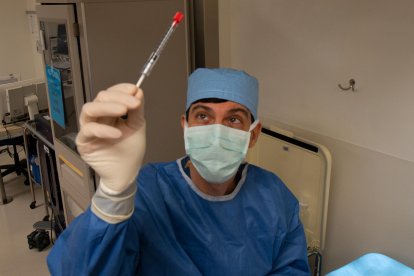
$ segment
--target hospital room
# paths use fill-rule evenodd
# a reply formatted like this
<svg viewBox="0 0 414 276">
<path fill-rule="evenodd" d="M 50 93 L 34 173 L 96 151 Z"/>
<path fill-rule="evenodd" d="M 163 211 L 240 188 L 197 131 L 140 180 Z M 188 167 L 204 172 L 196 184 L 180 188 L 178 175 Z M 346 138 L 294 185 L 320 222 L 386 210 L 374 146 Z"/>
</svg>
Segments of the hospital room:
<svg viewBox="0 0 414 276">
<path fill-rule="evenodd" d="M 414 46 L 414 2 L 406 0 L 25 0 L 1 0 L 0 5 L 0 198 L 0 275 L 308 275 L 317 276 L 414 275 Z"/>
</svg>

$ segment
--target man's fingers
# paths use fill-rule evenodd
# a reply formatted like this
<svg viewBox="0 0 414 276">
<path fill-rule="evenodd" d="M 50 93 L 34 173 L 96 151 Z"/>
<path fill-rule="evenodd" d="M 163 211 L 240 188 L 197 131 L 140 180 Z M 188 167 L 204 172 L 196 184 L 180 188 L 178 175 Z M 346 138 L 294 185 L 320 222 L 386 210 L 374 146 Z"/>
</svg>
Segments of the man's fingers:
<svg viewBox="0 0 414 276">
<path fill-rule="evenodd" d="M 116 93 L 118 92 L 130 95 L 134 95 L 136 94 L 138 89 L 134 84 L 126 83 L 122 83 L 113 86 L 107 89 L 106 91 L 108 91 L 112 93 Z"/>
<path fill-rule="evenodd" d="M 132 109 L 128 111 L 128 118 L 127 122 L 128 126 L 135 128 L 138 127 L 143 124 L 144 118 L 144 96 L 143 92 L 140 88 L 135 95 L 135 97 L 139 102 L 137 108 Z"/>
<path fill-rule="evenodd" d="M 116 139 L 121 137 L 122 133 L 118 128 L 103 124 L 101 124 L 94 122 L 90 122 L 83 126 L 76 139 L 77 144 L 82 144 L 86 143 L 92 139 L 98 138 L 103 139 Z"/>
<path fill-rule="evenodd" d="M 84 104 L 80 117 L 80 123 L 81 129 L 77 138 L 77 143 L 85 144 L 94 139 L 116 139 L 121 137 L 123 128 L 122 124 L 126 124 L 130 127 L 136 129 L 143 125 L 144 121 L 143 100 L 143 91 L 132 84 L 118 84 L 98 93 L 97 97 L 91 102 Z M 126 122 L 120 119 L 120 117 L 128 113 L 128 118 Z"/>
<path fill-rule="evenodd" d="M 118 117 L 123 115 L 127 113 L 128 108 L 124 105 L 119 103 L 97 102 L 90 102 L 83 105 L 82 111 L 80 115 L 80 125 L 82 126 L 89 122 L 95 121 L 101 117 Z"/>
<path fill-rule="evenodd" d="M 95 102 L 102 102 L 117 103 L 122 104 L 126 106 L 130 109 L 132 108 L 136 108 L 139 102 L 139 100 L 133 95 L 131 95 L 120 92 L 106 90 L 99 93 L 98 94 L 94 101 Z"/>
</svg>

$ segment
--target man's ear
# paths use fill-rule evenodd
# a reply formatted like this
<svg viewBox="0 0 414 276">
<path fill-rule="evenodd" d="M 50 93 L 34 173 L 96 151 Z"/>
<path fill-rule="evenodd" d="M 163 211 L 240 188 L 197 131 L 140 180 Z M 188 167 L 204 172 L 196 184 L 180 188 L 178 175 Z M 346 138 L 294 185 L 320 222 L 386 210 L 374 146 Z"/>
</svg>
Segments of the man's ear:
<svg viewBox="0 0 414 276">
<path fill-rule="evenodd" d="M 183 114 L 182 116 L 181 114 L 181 125 L 183 129 L 184 129 L 186 118 L 187 117 Z"/>
<path fill-rule="evenodd" d="M 251 132 L 250 140 L 249 144 L 249 148 L 253 148 L 256 143 L 258 139 L 261 132 L 262 126 L 260 122 L 257 125 Z"/>
</svg>

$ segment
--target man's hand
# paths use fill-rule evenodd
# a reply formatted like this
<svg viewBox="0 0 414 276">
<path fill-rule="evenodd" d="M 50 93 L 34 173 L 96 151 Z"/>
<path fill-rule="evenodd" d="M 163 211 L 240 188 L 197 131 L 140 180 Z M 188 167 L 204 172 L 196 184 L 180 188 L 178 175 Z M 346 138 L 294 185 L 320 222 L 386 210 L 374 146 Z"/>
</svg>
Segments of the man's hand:
<svg viewBox="0 0 414 276">
<path fill-rule="evenodd" d="M 146 142 L 145 137 L 144 98 L 142 90 L 131 84 L 118 84 L 98 93 L 97 97 L 91 102 L 85 104 L 82 109 L 80 116 L 80 131 L 77 136 L 76 140 L 77 148 L 83 160 L 91 166 L 101 177 L 100 185 L 102 190 L 109 195 L 116 195 L 125 191 L 134 180 L 141 166 L 145 151 Z M 127 113 L 127 119 L 120 118 Z"/>
</svg>

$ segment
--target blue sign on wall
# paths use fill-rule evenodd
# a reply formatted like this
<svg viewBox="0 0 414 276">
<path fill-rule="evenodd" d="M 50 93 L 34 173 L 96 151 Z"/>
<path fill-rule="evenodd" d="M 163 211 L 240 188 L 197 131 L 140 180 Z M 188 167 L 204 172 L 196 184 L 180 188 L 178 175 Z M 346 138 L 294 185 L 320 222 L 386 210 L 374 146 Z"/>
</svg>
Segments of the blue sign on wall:
<svg viewBox="0 0 414 276">
<path fill-rule="evenodd" d="M 46 64 L 46 74 L 48 89 L 50 104 L 50 114 L 53 120 L 59 125 L 63 128 L 65 128 L 65 121 L 64 110 L 63 97 L 61 81 L 60 71 Z"/>
</svg>

